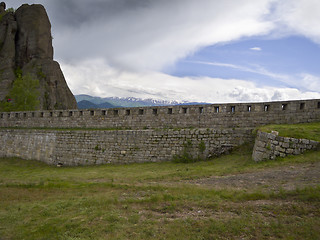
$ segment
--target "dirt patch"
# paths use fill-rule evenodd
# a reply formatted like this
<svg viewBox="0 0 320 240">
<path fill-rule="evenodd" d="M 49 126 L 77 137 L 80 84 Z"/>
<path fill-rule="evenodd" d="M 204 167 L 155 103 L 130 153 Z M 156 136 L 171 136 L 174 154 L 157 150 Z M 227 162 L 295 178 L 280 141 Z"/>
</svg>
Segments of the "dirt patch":
<svg viewBox="0 0 320 240">
<path fill-rule="evenodd" d="M 278 167 L 270 169 L 266 169 L 259 171 L 254 172 L 231 175 L 210 177 L 209 178 L 193 180 L 188 182 L 189 183 L 198 185 L 211 186 L 215 188 L 229 188 L 244 189 L 261 188 L 265 188 L 269 190 L 275 189 L 279 189 L 292 190 L 297 188 L 301 188 L 309 186 L 315 186 L 320 184 L 320 161 L 315 163 L 310 163 L 295 165 Z"/>
</svg>

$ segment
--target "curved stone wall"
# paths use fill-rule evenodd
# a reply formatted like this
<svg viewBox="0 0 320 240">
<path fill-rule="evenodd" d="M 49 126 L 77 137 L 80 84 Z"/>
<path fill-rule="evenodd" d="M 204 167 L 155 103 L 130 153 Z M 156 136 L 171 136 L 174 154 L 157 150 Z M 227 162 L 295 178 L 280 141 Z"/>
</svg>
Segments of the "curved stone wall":
<svg viewBox="0 0 320 240">
<path fill-rule="evenodd" d="M 258 103 L 217 104 L 204 105 L 155 107 L 131 108 L 98 109 L 76 110 L 52 111 L 44 111 L 0 113 L 0 127 L 35 127 L 58 128 L 103 128 L 142 129 L 165 128 L 187 128 L 191 127 L 202 128 L 227 128 L 248 127 L 252 128 L 266 124 L 299 123 L 320 121 L 320 99 L 316 100 L 292 101 Z"/>
<path fill-rule="evenodd" d="M 50 164 L 81 165 L 111 163 L 123 163 L 161 161 L 167 161 L 172 160 L 173 156 L 183 154 L 187 145 L 192 156 L 204 158 L 228 152 L 234 147 L 253 140 L 252 130 L 256 127 L 267 124 L 300 123 L 320 121 L 320 100 L 306 100 L 300 101 L 257 103 L 222 104 L 182 106 L 102 109 L 55 111 L 44 111 L 0 113 L 0 157 L 20 157 L 26 159 L 36 159 Z"/>
<path fill-rule="evenodd" d="M 258 131 L 254 147 L 252 156 L 253 160 L 257 162 L 265 160 L 273 160 L 277 157 L 285 157 L 289 155 L 297 155 L 301 154 L 307 150 L 316 149 L 320 149 L 320 142 L 315 141 L 306 139 L 299 139 L 287 137 L 283 137 L 279 136 L 277 132 L 268 133 L 264 132 Z"/>
<path fill-rule="evenodd" d="M 51 164 L 76 165 L 90 165 L 95 164 L 118 163 L 149 162 L 170 161 L 176 155 L 181 155 L 184 151 L 188 151 L 194 158 L 204 158 L 221 154 L 229 151 L 234 147 L 252 140 L 251 129 L 226 129 L 222 130 L 210 129 L 175 129 L 145 130 L 64 130 L 66 131 L 56 130 L 18 129 L 0 129 L 0 157 L 20 157 L 26 159 L 32 159 L 41 161 Z"/>
</svg>

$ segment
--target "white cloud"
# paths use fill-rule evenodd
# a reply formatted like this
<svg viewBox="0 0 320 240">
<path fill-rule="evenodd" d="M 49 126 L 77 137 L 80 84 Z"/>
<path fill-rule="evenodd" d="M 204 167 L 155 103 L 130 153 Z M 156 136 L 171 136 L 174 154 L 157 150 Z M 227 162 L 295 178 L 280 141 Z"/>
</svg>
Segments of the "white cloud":
<svg viewBox="0 0 320 240">
<path fill-rule="evenodd" d="M 220 1 L 204 0 L 200 2 L 196 0 L 179 0 L 173 1 L 166 0 L 162 1 L 147 1 L 145 6 L 129 9 L 109 18 L 107 14 L 96 18 L 91 18 L 86 22 L 76 27 L 68 28 L 69 27 L 54 28 L 54 39 L 56 56 L 60 59 L 78 59 L 103 57 L 113 66 L 124 69 L 137 71 L 148 70 L 158 71 L 180 59 L 206 46 L 222 42 L 232 41 L 240 38 L 266 34 L 274 27 L 272 22 L 266 21 L 263 17 L 269 13 L 269 6 L 273 0 L 261 0 L 257 1 L 247 0 L 228 0 Z M 94 0 L 91 5 L 98 4 Z"/>
<path fill-rule="evenodd" d="M 283 74 L 279 74 L 272 72 L 269 71 L 261 66 L 257 65 L 253 65 L 250 67 L 233 64 L 224 63 L 214 62 L 193 61 L 188 61 L 191 63 L 203 64 L 208 65 L 221 67 L 225 67 L 235 69 L 244 72 L 248 72 L 257 74 L 269 77 L 280 81 L 284 83 L 291 83 L 292 85 L 292 81 L 290 80 L 290 76 Z"/>
<path fill-rule="evenodd" d="M 272 15 L 273 20 L 278 27 L 277 31 L 284 32 L 287 34 L 298 34 L 303 35 L 317 43 L 320 44 L 320 30 L 319 26 L 320 18 L 320 0 L 282 0 L 277 2 L 275 10 L 274 15 Z"/>
<path fill-rule="evenodd" d="M 238 65 L 225 63 L 215 62 L 192 61 L 187 61 L 192 63 L 208 65 L 220 67 L 224 67 L 246 72 L 262 75 L 278 81 L 279 82 L 284 84 L 281 85 L 288 85 L 298 89 L 304 89 L 305 91 L 318 92 L 320 91 L 320 77 L 308 73 L 304 73 L 297 75 L 292 74 L 292 75 L 283 74 L 272 72 L 258 65 L 253 65 L 249 67 L 245 66 Z"/>
<path fill-rule="evenodd" d="M 216 102 L 235 102 L 258 101 L 264 101 L 294 99 L 320 98 L 320 93 L 309 91 L 303 92 L 293 88 L 287 88 L 257 87 L 254 83 L 239 79 L 226 79 L 203 77 L 176 77 L 157 72 L 139 72 L 121 71 L 108 65 L 103 59 L 96 59 L 79 63 L 74 65 L 63 63 L 61 65 L 69 85 L 74 94 L 88 94 L 96 96 L 107 97 L 117 96 L 120 97 L 132 97 L 149 98 L 167 100 L 181 100 L 218 103 Z"/>
<path fill-rule="evenodd" d="M 36 1 L 44 4 L 49 14 L 53 29 L 55 50 L 57 59 L 73 60 L 93 58 L 105 58 L 111 65 L 126 69 L 143 70 L 160 70 L 176 61 L 189 55 L 203 47 L 223 42 L 233 41 L 246 37 L 269 34 L 274 31 L 281 35 L 301 34 L 320 44 L 320 0 L 226 0 L 222 1 L 206 0 L 164 0 L 160 1 L 144 0 L 109 0 L 105 1 L 97 0 L 91 0 L 89 5 L 85 0 L 58 0 L 54 1 L 44 0 Z M 16 7 L 22 3 L 18 0 L 12 0 L 11 4 Z M 259 47 L 255 47 L 250 50 L 259 50 Z M 25 0 L 25 2 L 36 2 L 33 0 Z"/>
<path fill-rule="evenodd" d="M 304 73 L 300 75 L 302 79 L 300 82 L 301 82 L 301 87 L 315 91 L 320 91 L 320 77 L 312 75 L 313 74 Z"/>
<path fill-rule="evenodd" d="M 166 67 L 206 46 L 238 40 L 255 36 L 264 36 L 274 33 L 279 37 L 297 34 L 304 35 L 320 45 L 320 0 L 226 0 L 222 1 L 206 0 L 164 0 L 160 1 L 146 0 L 110 0 L 106 1 L 98 0 L 87 1 L 81 0 L 56 1 L 40 0 L 46 7 L 52 24 L 55 50 L 55 57 L 59 59 L 69 84 L 74 93 L 84 93 L 100 96 L 125 96 L 146 97 L 165 99 L 215 102 L 280 100 L 280 98 L 294 99 L 315 97 L 319 98 L 319 77 L 306 73 L 294 77 L 269 71 L 260 66 L 242 66 L 226 63 L 209 63 L 217 66 L 234 68 L 243 71 L 255 73 L 279 80 L 294 88 L 272 88 L 265 86 L 258 87 L 252 82 L 239 79 L 197 78 L 186 77 L 182 78 L 167 75 L 160 72 Z M 260 51 L 261 47 L 252 47 L 252 51 Z M 17 5 L 21 3 L 17 0 L 12 0 Z M 297 89 L 305 89 L 305 93 Z M 32 0 L 25 0 L 29 2 L 36 2 Z"/>
<path fill-rule="evenodd" d="M 251 50 L 256 51 L 260 51 L 263 50 L 259 47 L 253 47 L 251 48 L 249 49 Z"/>
</svg>

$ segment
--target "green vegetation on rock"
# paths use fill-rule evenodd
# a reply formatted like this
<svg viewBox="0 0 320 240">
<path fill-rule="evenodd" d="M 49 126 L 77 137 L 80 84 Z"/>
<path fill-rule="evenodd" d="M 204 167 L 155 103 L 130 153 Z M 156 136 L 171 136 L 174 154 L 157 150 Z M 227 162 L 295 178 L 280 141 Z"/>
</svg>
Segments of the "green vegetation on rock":
<svg viewBox="0 0 320 240">
<path fill-rule="evenodd" d="M 15 12 L 14 8 L 8 8 L 4 13 L 0 14 L 0 21 L 1 23 L 2 19 L 6 13 L 10 13 L 8 12 L 14 13 Z"/>
<path fill-rule="evenodd" d="M 38 99 L 39 97 L 39 80 L 32 78 L 29 74 L 23 76 L 20 71 L 16 71 L 16 79 L 13 84 L 13 86 L 10 90 L 9 95 L 5 100 L 0 103 L 0 111 L 30 111 L 38 109 L 40 103 Z M 10 101 L 6 100 L 11 99 Z"/>
<path fill-rule="evenodd" d="M 190 140 L 185 142 L 183 146 L 184 147 L 182 153 L 178 155 L 174 155 L 173 158 L 173 162 L 178 163 L 192 163 L 206 160 L 206 159 L 203 155 L 206 148 L 204 141 L 201 141 L 197 147 L 195 147 L 193 146 L 191 141 Z"/>
<path fill-rule="evenodd" d="M 7 14 L 9 12 L 14 13 L 15 11 L 15 9 L 13 8 L 8 8 L 6 11 Z"/>
</svg>

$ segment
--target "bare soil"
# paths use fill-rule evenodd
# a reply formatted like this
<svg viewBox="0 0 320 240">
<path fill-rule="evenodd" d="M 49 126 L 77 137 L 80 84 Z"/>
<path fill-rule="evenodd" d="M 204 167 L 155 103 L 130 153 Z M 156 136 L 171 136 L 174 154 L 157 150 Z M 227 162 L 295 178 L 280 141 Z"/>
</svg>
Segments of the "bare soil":
<svg viewBox="0 0 320 240">
<path fill-rule="evenodd" d="M 264 169 L 260 171 L 230 175 L 221 176 L 217 176 L 189 181 L 189 183 L 193 184 L 200 185 L 217 188 L 247 189 L 247 190 L 260 188 L 268 190 L 276 190 L 280 189 L 289 190 L 293 190 L 297 188 L 303 188 L 309 186 L 315 186 L 320 184 L 320 162 L 316 162 L 314 163 L 307 163 L 295 165 L 278 167 L 270 169 Z"/>
</svg>

